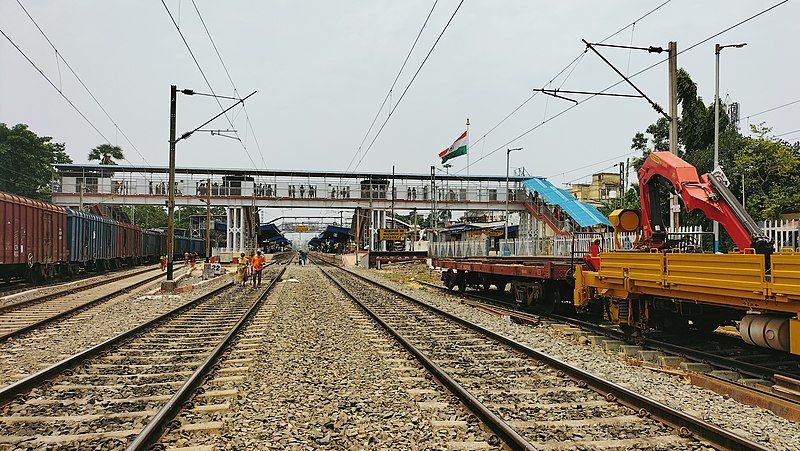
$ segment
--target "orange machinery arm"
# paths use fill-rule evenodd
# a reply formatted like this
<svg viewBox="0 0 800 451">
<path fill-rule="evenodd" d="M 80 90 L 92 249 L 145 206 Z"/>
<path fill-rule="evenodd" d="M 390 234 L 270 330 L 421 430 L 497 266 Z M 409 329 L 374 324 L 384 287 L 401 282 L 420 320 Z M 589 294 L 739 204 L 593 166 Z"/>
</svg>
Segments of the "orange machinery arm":
<svg viewBox="0 0 800 451">
<path fill-rule="evenodd" d="M 659 184 L 680 196 L 687 210 L 700 210 L 710 219 L 719 222 L 731 237 L 740 250 L 751 248 L 757 253 L 770 255 L 773 250 L 773 243 L 763 232 L 724 183 L 712 174 L 705 174 L 698 178 L 696 168 L 670 152 L 652 152 L 647 158 L 638 172 L 642 213 L 642 225 L 645 242 L 662 243 L 666 238 L 666 228 L 661 214 Z"/>
</svg>

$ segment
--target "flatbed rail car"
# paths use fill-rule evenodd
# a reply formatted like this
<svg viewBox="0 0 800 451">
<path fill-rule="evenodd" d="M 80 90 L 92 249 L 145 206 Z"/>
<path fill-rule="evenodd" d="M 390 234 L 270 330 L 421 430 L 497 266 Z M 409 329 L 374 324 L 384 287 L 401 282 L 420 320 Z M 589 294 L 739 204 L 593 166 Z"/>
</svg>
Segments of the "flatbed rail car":
<svg viewBox="0 0 800 451">
<path fill-rule="evenodd" d="M 800 310 L 800 253 L 784 251 L 770 255 L 769 263 L 763 254 L 737 254 L 602 252 L 600 256 L 601 265 L 597 272 L 576 266 L 574 303 L 577 308 L 587 307 L 601 299 L 613 322 L 634 329 L 653 327 L 664 329 L 680 324 L 685 318 L 691 320 L 694 327 L 701 330 L 712 330 L 721 325 L 739 323 L 739 331 L 745 341 L 762 346 L 800 354 L 800 321 L 796 318 Z"/>
<path fill-rule="evenodd" d="M 457 287 L 463 292 L 467 287 L 480 288 L 487 291 L 493 285 L 503 292 L 510 283 L 511 291 L 518 303 L 527 307 L 536 307 L 545 311 L 552 311 L 567 307 L 571 308 L 574 285 L 572 276 L 574 260 L 568 257 L 491 257 L 450 258 L 432 258 L 432 266 L 443 268 L 442 280 L 449 290 Z"/>
</svg>

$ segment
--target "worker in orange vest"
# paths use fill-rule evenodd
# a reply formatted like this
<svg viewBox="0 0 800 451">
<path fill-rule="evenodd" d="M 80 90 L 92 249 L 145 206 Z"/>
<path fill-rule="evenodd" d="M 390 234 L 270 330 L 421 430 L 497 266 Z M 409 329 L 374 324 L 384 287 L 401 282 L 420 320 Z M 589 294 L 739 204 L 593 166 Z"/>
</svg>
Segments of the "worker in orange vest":
<svg viewBox="0 0 800 451">
<path fill-rule="evenodd" d="M 253 287 L 260 287 L 261 281 L 261 275 L 265 262 L 265 257 L 262 255 L 261 250 L 258 250 L 255 256 L 252 257 L 251 263 L 253 272 L 252 277 Z"/>
</svg>

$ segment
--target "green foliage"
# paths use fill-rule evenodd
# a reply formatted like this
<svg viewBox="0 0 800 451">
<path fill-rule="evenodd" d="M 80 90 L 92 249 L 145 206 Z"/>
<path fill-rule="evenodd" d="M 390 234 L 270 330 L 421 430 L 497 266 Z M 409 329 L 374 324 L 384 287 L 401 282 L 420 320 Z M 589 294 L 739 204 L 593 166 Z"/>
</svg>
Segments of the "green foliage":
<svg viewBox="0 0 800 451">
<path fill-rule="evenodd" d="M 127 208 L 129 216 L 134 223 L 143 229 L 164 228 L 167 226 L 167 213 L 165 207 L 155 206 L 136 206 Z"/>
<path fill-rule="evenodd" d="M 24 124 L 18 124 L 10 128 L 4 123 L 0 123 L 0 179 L 0 190 L 28 197 L 45 200 L 49 200 L 51 196 L 50 184 L 53 174 L 52 163 L 72 163 L 71 159 L 66 153 L 64 143 L 53 143 L 51 137 L 38 136 Z"/>
<path fill-rule="evenodd" d="M 107 144 L 101 144 L 90 150 L 88 157 L 89 160 L 99 160 L 99 164 L 112 165 L 118 164 L 113 160 L 119 160 L 124 159 L 124 155 L 122 149 L 118 146 Z"/>
<path fill-rule="evenodd" d="M 741 179 L 744 174 L 746 207 L 755 219 L 777 219 L 782 214 L 800 211 L 800 147 L 767 137 L 771 130 L 762 124 L 751 126 L 753 137 L 740 137 L 735 140 L 731 160 L 727 173 L 732 180 L 731 187 L 735 193 L 741 192 Z"/>
<path fill-rule="evenodd" d="M 753 136 L 743 136 L 730 125 L 726 106 L 720 103 L 720 143 L 719 147 L 720 163 L 731 182 L 730 189 L 738 196 L 742 188 L 742 174 L 744 176 L 746 207 L 751 216 L 756 220 L 777 218 L 784 213 L 800 211 L 800 144 L 791 145 L 786 142 L 769 138 L 770 129 L 762 125 L 751 128 Z M 699 175 L 713 170 L 714 127 L 714 107 L 713 100 L 707 106 L 697 94 L 697 86 L 685 70 L 680 69 L 678 73 L 678 97 L 682 110 L 679 123 L 680 156 L 689 163 L 695 166 Z M 635 161 L 633 166 L 638 170 L 649 152 L 648 146 L 655 150 L 669 150 L 669 123 L 663 116 L 645 129 L 649 137 L 649 141 L 641 131 L 633 136 L 631 148 L 642 151 L 642 158 Z M 711 230 L 711 222 L 699 213 L 682 212 L 681 221 L 682 225 L 702 225 L 705 230 Z M 726 236 L 722 239 L 729 242 Z"/>
</svg>

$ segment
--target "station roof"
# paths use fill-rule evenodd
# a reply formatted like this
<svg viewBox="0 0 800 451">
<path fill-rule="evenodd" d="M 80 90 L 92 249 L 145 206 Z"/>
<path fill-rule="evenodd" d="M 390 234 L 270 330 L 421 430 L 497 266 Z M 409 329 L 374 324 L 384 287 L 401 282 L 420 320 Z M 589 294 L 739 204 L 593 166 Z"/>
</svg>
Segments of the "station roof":
<svg viewBox="0 0 800 451">
<path fill-rule="evenodd" d="M 559 188 L 543 178 L 531 178 L 523 182 L 526 188 L 536 192 L 550 204 L 557 205 L 582 227 L 587 227 L 597 225 L 602 225 L 611 226 L 609 220 L 597 210 L 597 208 L 587 203 L 579 201 L 576 199 L 563 188 Z"/>
<path fill-rule="evenodd" d="M 430 172 L 422 173 L 395 173 L 394 175 L 390 172 L 356 172 L 305 170 L 295 170 L 239 168 L 218 168 L 176 167 L 176 174 L 183 174 L 237 176 L 293 177 L 335 178 L 350 179 L 366 179 L 431 180 Z M 166 174 L 170 170 L 166 166 L 132 166 L 88 164 L 55 164 L 52 166 L 60 172 L 71 172 L 80 173 L 84 171 L 110 176 L 116 172 L 139 173 L 155 173 Z M 506 180 L 506 175 L 450 175 L 436 173 L 436 180 L 469 181 L 491 181 L 502 182 Z M 510 176 L 509 180 L 513 182 L 522 182 L 530 176 Z"/>
</svg>

